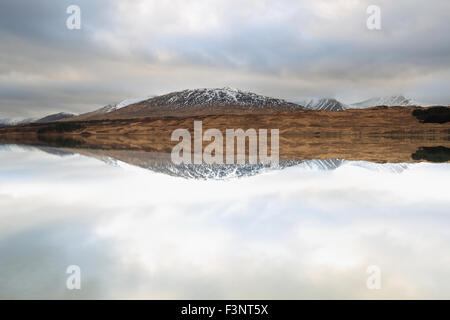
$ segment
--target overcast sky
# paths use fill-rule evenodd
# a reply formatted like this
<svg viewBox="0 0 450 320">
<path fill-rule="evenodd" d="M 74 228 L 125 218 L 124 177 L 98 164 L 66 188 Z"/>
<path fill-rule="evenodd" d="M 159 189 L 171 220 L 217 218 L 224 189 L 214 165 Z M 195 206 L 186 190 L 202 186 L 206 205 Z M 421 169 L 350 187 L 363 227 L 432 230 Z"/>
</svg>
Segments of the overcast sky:
<svg viewBox="0 0 450 320">
<path fill-rule="evenodd" d="M 266 1 L 262 0 L 146 0 L 126 1 L 42 0 L 38 1 L 1 0 L 0 8 L 0 117 L 38 116 L 63 111 L 78 113 L 85 112 L 125 98 L 145 96 L 189 88 L 229 86 L 295 101 L 308 97 L 332 97 L 350 103 L 376 96 L 403 94 L 420 101 L 432 103 L 450 103 L 450 19 L 450 0 L 423 1 L 419 0 L 359 0 Z M 76 3 L 81 9 L 81 30 L 70 30 L 66 27 L 67 7 Z M 373 3 L 381 8 L 381 30 L 368 30 L 366 8 Z"/>
</svg>

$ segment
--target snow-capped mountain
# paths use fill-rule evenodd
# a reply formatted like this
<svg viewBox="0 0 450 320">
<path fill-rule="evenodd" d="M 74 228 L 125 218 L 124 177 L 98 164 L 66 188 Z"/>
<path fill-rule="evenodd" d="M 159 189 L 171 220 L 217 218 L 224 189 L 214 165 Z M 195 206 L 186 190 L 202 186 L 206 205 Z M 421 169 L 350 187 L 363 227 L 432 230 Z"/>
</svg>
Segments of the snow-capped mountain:
<svg viewBox="0 0 450 320">
<path fill-rule="evenodd" d="M 427 104 L 420 103 L 412 99 L 408 98 L 401 95 L 395 95 L 397 96 L 392 96 L 372 98 L 364 101 L 352 104 L 346 104 L 339 101 L 335 99 L 325 98 L 318 98 L 306 100 L 300 102 L 306 109 L 317 110 L 338 111 L 342 111 L 348 109 L 362 109 L 379 106 L 400 106 L 404 107 L 425 106 L 430 106 Z"/>
<path fill-rule="evenodd" d="M 61 113 L 52 114 L 35 121 L 34 122 L 38 123 L 42 123 L 51 122 L 74 117 L 75 115 L 70 113 L 60 112 Z"/>
<path fill-rule="evenodd" d="M 11 119 L 0 119 L 0 127 L 9 126 L 13 125 L 17 123 L 15 120 Z"/>
<path fill-rule="evenodd" d="M 289 102 L 285 100 L 260 95 L 254 93 L 226 87 L 227 88 L 214 88 L 192 89 L 174 92 L 150 98 L 136 99 L 131 99 L 125 100 L 118 104 L 109 105 L 93 112 L 82 114 L 72 120 L 89 120 L 118 119 L 154 116 L 171 116 L 208 115 L 230 113 L 248 113 L 301 110 L 304 109 L 301 105 Z"/>
<path fill-rule="evenodd" d="M 424 107 L 427 106 L 431 106 L 430 104 L 422 103 L 416 101 L 416 100 L 400 95 L 391 96 L 372 98 L 361 102 L 350 104 L 346 104 L 332 98 L 315 98 L 302 101 L 298 103 L 302 105 L 307 109 L 314 110 L 341 111 L 348 109 L 362 109 L 374 107 L 379 106 L 387 106 L 391 107 L 394 106 L 411 107 L 420 106 Z"/>
<path fill-rule="evenodd" d="M 147 97 L 136 98 L 132 98 L 126 99 L 117 103 L 110 104 L 95 111 L 93 112 L 104 113 L 108 113 L 121 109 L 130 105 L 138 103 L 149 99 L 153 97 L 154 96 L 145 96 Z"/>
<path fill-rule="evenodd" d="M 100 108 L 90 112 L 79 115 L 69 120 L 77 121 L 81 121 L 99 119 L 103 119 L 111 114 L 122 109 L 134 104 L 138 104 L 151 98 L 153 96 L 146 96 L 139 98 L 131 98 L 123 100 L 117 103 L 113 103 Z"/>
<path fill-rule="evenodd" d="M 35 119 L 33 118 L 15 118 L 11 119 L 3 118 L 5 119 L 0 119 L 0 127 L 8 126 L 12 126 L 17 125 L 28 123 L 35 121 Z"/>
<path fill-rule="evenodd" d="M 260 108 L 281 107 L 292 109 L 302 109 L 299 105 L 285 101 L 286 100 L 268 97 L 249 92 L 243 91 L 236 89 L 227 87 L 225 88 L 213 88 L 191 89 L 175 92 L 154 97 L 150 97 L 134 99 L 128 99 L 116 104 L 109 105 L 97 110 L 96 112 L 110 113 L 122 109 L 136 105 L 143 107 L 165 107 L 166 110 L 181 109 L 209 106 L 218 106 L 233 105 Z"/>
<path fill-rule="evenodd" d="M 272 108 L 281 107 L 291 109 L 301 109 L 301 106 L 282 99 L 273 98 L 249 92 L 227 87 L 223 88 L 216 88 L 210 89 L 206 88 L 180 91 L 158 96 L 146 101 L 146 104 L 150 106 L 165 106 L 178 109 L 195 106 L 216 106 L 233 105 L 244 106 L 254 108 Z"/>
<path fill-rule="evenodd" d="M 401 95 L 395 95 L 393 96 L 381 97 L 373 98 L 357 103 L 352 104 L 348 106 L 348 108 L 355 109 L 361 109 L 373 107 L 378 106 L 400 106 L 409 107 L 418 106 L 422 106 L 422 104 L 412 99 L 405 97 Z"/>
<path fill-rule="evenodd" d="M 4 119 L 0 119 L 0 127 L 8 126 L 12 126 L 29 123 L 41 123 L 57 121 L 62 119 L 66 119 L 76 116 L 73 114 L 62 112 L 60 113 L 58 113 L 49 115 L 42 118 L 24 118 Z"/>
<path fill-rule="evenodd" d="M 305 100 L 299 103 L 299 104 L 303 105 L 306 109 L 315 110 L 336 111 L 342 111 L 346 109 L 347 107 L 348 106 L 335 99 L 331 98 L 315 98 L 313 99 Z"/>
</svg>

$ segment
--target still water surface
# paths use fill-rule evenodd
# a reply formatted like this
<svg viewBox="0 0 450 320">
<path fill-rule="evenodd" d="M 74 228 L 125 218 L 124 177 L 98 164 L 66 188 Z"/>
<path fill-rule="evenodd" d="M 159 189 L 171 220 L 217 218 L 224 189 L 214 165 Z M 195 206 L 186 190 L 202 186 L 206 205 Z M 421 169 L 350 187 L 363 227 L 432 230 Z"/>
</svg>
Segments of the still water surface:
<svg viewBox="0 0 450 320">
<path fill-rule="evenodd" d="M 193 179 L 142 168 L 108 158 L 101 159 L 47 149 L 2 144 L 0 153 L 0 298 L 48 298 L 75 299 L 79 298 L 172 299 L 237 299 L 358 298 L 363 299 L 406 298 L 450 298 L 450 164 L 413 163 L 403 164 L 378 164 L 333 159 L 326 162 L 309 161 L 290 165 L 281 170 L 263 170 L 225 179 Z M 66 269 L 70 264 L 81 267 L 81 290 L 68 290 Z M 369 290 L 365 284 L 369 275 L 366 271 L 373 264 L 381 269 L 381 290 Z"/>
</svg>

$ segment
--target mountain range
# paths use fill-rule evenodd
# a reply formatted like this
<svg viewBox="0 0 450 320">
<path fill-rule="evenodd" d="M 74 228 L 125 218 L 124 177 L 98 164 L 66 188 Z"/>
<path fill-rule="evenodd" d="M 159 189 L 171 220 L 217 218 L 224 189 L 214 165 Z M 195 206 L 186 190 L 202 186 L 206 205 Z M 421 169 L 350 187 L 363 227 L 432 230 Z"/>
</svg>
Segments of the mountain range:
<svg viewBox="0 0 450 320">
<path fill-rule="evenodd" d="M 399 106 L 404 107 L 431 106 L 428 104 L 420 103 L 412 99 L 405 97 L 401 95 L 393 95 L 395 96 L 390 96 L 373 98 L 359 102 L 351 104 L 346 104 L 337 100 L 333 98 L 325 98 L 305 100 L 298 103 L 302 105 L 307 109 L 316 110 L 337 111 L 341 111 L 349 109 L 363 109 L 380 106 L 386 106 L 390 107 Z"/>
<path fill-rule="evenodd" d="M 362 109 L 371 107 L 376 106 L 401 106 L 405 107 L 424 106 L 429 106 L 429 104 L 420 103 L 412 99 L 405 97 L 401 95 L 395 96 L 381 97 L 369 99 L 361 102 L 350 105 L 349 108 L 358 109 Z"/>
<path fill-rule="evenodd" d="M 357 103 L 347 104 L 332 98 L 317 98 L 299 101 L 295 103 L 280 99 L 269 97 L 246 91 L 227 87 L 207 89 L 208 88 L 179 91 L 157 96 L 149 96 L 138 98 L 127 99 L 117 103 L 110 104 L 93 111 L 79 115 L 64 113 L 53 114 L 40 119 L 24 119 L 18 120 L 0 119 L 0 126 L 6 126 L 32 122 L 41 123 L 59 121 L 77 121 L 136 118 L 150 116 L 182 116 L 207 115 L 262 113 L 270 113 L 280 111 L 305 110 L 330 111 L 343 111 L 349 109 L 362 109 L 380 106 L 400 106 L 404 107 L 429 106 L 428 104 L 422 104 L 401 95 L 373 98 Z"/>
<path fill-rule="evenodd" d="M 203 113 L 216 114 L 231 112 L 262 112 L 300 110 L 306 110 L 342 111 L 349 109 L 362 109 L 380 106 L 400 106 L 404 107 L 427 106 L 431 105 L 421 103 L 401 95 L 372 98 L 364 101 L 351 104 L 347 104 L 332 98 L 316 98 L 300 101 L 295 103 L 280 99 L 269 97 L 246 91 L 227 87 L 223 88 L 185 90 L 158 96 L 139 99 L 128 99 L 117 104 L 109 105 L 89 113 L 81 115 L 75 119 L 86 120 L 104 118 L 119 118 L 150 115 L 183 115 Z"/>
<path fill-rule="evenodd" d="M 226 87 L 209 89 L 205 88 L 179 91 L 158 96 L 125 100 L 116 104 L 108 105 L 92 112 L 85 113 L 70 120 L 87 120 L 118 119 L 148 116 L 174 116 L 207 115 L 237 113 L 269 113 L 279 111 L 306 110 L 343 111 L 349 109 L 362 109 L 380 106 L 400 106 L 404 107 L 427 106 L 401 95 L 375 98 L 352 104 L 347 104 L 332 98 L 322 98 L 305 100 L 295 103 L 280 99 L 269 97 L 246 91 Z"/>
</svg>

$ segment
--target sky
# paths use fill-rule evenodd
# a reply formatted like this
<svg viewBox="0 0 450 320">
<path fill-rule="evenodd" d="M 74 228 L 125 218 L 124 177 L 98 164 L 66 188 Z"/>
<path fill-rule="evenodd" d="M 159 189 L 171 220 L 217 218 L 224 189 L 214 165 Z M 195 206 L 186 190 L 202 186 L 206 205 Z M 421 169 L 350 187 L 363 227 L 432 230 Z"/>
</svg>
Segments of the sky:
<svg viewBox="0 0 450 320">
<path fill-rule="evenodd" d="M 427 2 L 416 0 L 342 0 L 278 1 L 256 0 L 144 0 L 128 1 L 42 0 L 38 1 L 2 0 L 0 4 L 0 118 L 37 117 L 56 112 L 82 113 L 128 98 L 162 94 L 178 90 L 208 87 L 232 87 L 292 101 L 313 97 L 328 97 L 351 103 L 374 97 L 401 94 L 426 103 L 450 104 L 450 22 L 448 18 L 450 2 L 446 0 Z M 66 22 L 70 15 L 66 11 L 70 5 L 78 5 L 81 10 L 81 29 L 67 29 Z M 380 9 L 380 30 L 368 30 L 367 25 L 367 7 L 376 4 Z"/>
</svg>

